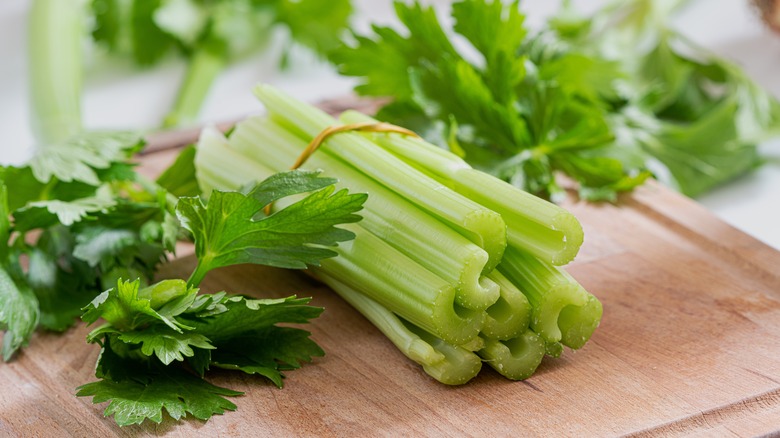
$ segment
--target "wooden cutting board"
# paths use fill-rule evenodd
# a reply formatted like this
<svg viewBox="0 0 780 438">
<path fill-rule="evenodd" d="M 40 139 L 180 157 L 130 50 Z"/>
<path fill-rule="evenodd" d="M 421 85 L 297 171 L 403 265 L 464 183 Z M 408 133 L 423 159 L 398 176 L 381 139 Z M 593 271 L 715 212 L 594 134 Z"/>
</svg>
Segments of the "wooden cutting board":
<svg viewBox="0 0 780 438">
<path fill-rule="evenodd" d="M 88 331 L 82 324 L 62 335 L 39 333 L 13 363 L 0 364 L 0 436 L 362 436 L 608 436 L 630 434 L 641 436 L 750 436 L 780 431 L 780 253 L 725 224 L 696 203 L 652 182 L 614 205 L 569 201 L 567 205 L 582 221 L 587 236 L 579 257 L 566 269 L 604 304 L 603 322 L 589 343 L 578 352 L 566 351 L 560 359 L 544 361 L 534 376 L 523 382 L 508 381 L 487 367 L 472 382 L 460 387 L 447 387 L 432 380 L 416 365 L 399 353 L 383 335 L 331 291 L 300 273 L 256 266 L 227 268 L 211 273 L 202 286 L 207 291 L 224 290 L 261 297 L 312 296 L 314 304 L 327 309 L 309 328 L 328 355 L 289 374 L 282 391 L 260 378 L 218 371 L 208 377 L 213 383 L 247 393 L 233 400 L 239 409 L 205 422 L 192 419 L 121 428 L 101 414 L 106 405 L 92 405 L 90 399 L 74 397 L 74 387 L 92 380 L 98 348 L 83 342 Z M 155 173 L 173 158 L 174 150 L 151 152 L 143 160 L 144 172 Z M 195 264 L 192 257 L 183 257 L 165 266 L 162 276 L 187 277 Z"/>
</svg>

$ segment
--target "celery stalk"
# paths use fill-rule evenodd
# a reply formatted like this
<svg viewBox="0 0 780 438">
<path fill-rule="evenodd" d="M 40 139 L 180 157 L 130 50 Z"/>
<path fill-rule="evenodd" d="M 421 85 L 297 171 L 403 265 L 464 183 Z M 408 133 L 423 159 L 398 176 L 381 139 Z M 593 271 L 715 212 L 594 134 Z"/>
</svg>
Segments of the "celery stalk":
<svg viewBox="0 0 780 438">
<path fill-rule="evenodd" d="M 481 368 L 481 361 L 479 357 L 467 349 L 449 344 L 402 320 L 388 309 L 354 289 L 328 275 L 320 273 L 320 279 L 329 286 L 380 330 L 405 356 L 423 366 L 425 372 L 440 382 L 449 385 L 457 385 L 465 383 L 475 376 Z"/>
<path fill-rule="evenodd" d="M 488 365 L 504 376 L 514 380 L 521 380 L 530 377 L 535 371 L 541 362 L 545 354 L 545 344 L 538 334 L 528 330 L 519 336 L 511 339 L 502 341 L 493 339 L 485 339 L 486 346 L 478 353 Z"/>
<path fill-rule="evenodd" d="M 499 214 L 458 194 L 414 169 L 359 134 L 351 133 L 342 133 L 329 138 L 319 153 L 329 154 L 351 164 L 361 172 L 442 220 L 488 252 L 489 258 L 485 273 L 493 269 L 500 260 L 506 245 L 506 225 Z M 313 138 L 326 128 L 337 124 L 336 120 L 318 109 L 298 102 L 270 86 L 260 84 L 254 88 L 255 94 L 265 105 L 272 117 L 304 138 Z"/>
<path fill-rule="evenodd" d="M 565 271 L 557 267 L 541 261 L 511 246 L 507 249 L 498 269 L 527 296 L 532 308 L 531 328 L 549 344 L 560 343 L 574 349 L 582 348 L 599 324 L 602 314 L 602 304 Z"/>
<path fill-rule="evenodd" d="M 563 265 L 574 259 L 583 241 L 583 231 L 576 217 L 565 209 L 526 192 L 486 173 L 477 170 L 455 155 L 422 140 L 393 134 L 365 134 L 381 147 L 455 191 L 501 214 L 507 225 L 507 239 L 509 244 L 519 248 L 536 257 L 554 265 Z M 339 119 L 345 123 L 371 122 L 377 120 L 355 111 L 346 111 Z"/>
<path fill-rule="evenodd" d="M 480 275 L 488 261 L 488 254 L 481 248 L 406 200 L 344 163 L 325 154 L 313 154 L 305 167 L 324 170 L 323 175 L 337 177 L 341 181 L 338 186 L 349 188 L 353 192 L 364 192 L 370 194 L 362 212 L 361 226 L 388 243 L 432 272 L 453 284 L 457 290 L 456 298 L 459 305 L 471 309 L 482 310 L 495 303 L 499 296 L 499 287 L 491 280 Z M 281 171 L 294 162 L 307 143 L 267 118 L 254 117 L 238 123 L 229 140 L 231 147 L 249 160 L 254 160 L 276 171 Z M 235 169 L 234 174 L 243 173 Z"/>
<path fill-rule="evenodd" d="M 29 16 L 28 31 L 30 88 L 33 131 L 37 140 L 43 144 L 56 144 L 64 141 L 81 132 L 82 128 L 81 113 L 81 93 L 83 78 L 82 61 L 82 39 L 83 35 L 80 2 L 72 0 L 33 0 Z"/>
<path fill-rule="evenodd" d="M 320 268 L 312 268 L 317 272 L 322 271 L 345 284 L 358 289 L 390 310 L 417 326 L 452 344 L 464 344 L 476 337 L 483 324 L 485 312 L 467 309 L 455 303 L 455 290 L 450 284 L 413 261 L 374 235 L 355 225 L 342 226 L 357 234 L 354 240 L 335 248 L 340 256 L 322 260 Z"/>
<path fill-rule="evenodd" d="M 275 173 L 273 170 L 248 159 L 231 148 L 229 142 L 220 131 L 208 126 L 201 133 L 195 158 L 196 175 L 203 193 L 207 195 L 214 189 L 225 190 L 235 190 L 249 183 L 260 181 Z"/>
<path fill-rule="evenodd" d="M 170 128 L 185 125 L 191 123 L 196 119 L 211 86 L 213 82 L 225 66 L 225 57 L 205 48 L 194 53 L 188 64 L 184 80 L 180 86 L 174 106 L 164 120 L 163 127 Z"/>
<path fill-rule="evenodd" d="M 486 310 L 487 315 L 481 331 L 482 335 L 490 338 L 503 340 L 513 338 L 528 329 L 531 317 L 531 306 L 525 295 L 501 273 L 497 270 L 490 273 L 488 277 L 498 284 L 500 288 L 500 299 Z"/>
<path fill-rule="evenodd" d="M 344 243 L 333 250 L 339 253 L 338 257 L 323 260 L 316 272 L 321 271 L 337 280 L 359 289 L 389 309 L 415 324 L 451 343 L 459 344 L 468 342 L 477 336 L 485 317 L 485 312 L 467 309 L 455 303 L 455 287 L 423 267 L 358 225 L 350 224 L 341 226 L 357 234 L 355 240 Z M 272 171 L 230 150 L 227 139 L 214 129 L 205 131 L 199 141 L 195 161 L 203 188 L 235 189 L 254 179 L 259 180 L 271 175 Z M 252 168 L 249 178 L 241 174 L 242 169 Z"/>
</svg>

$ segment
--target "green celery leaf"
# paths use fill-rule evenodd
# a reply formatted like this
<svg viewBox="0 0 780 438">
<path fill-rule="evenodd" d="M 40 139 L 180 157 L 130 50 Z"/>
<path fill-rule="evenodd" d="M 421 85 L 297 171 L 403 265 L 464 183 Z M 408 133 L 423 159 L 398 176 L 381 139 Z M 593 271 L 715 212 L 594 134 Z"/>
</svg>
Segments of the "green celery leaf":
<svg viewBox="0 0 780 438">
<path fill-rule="evenodd" d="M 100 213 L 105 213 L 115 206 L 116 202 L 112 195 L 111 190 L 106 186 L 102 186 L 96 192 L 94 196 L 68 201 L 56 199 L 29 202 L 25 207 L 19 209 L 14 212 L 15 226 L 18 231 L 26 231 L 38 228 L 43 228 L 59 223 L 69 226 Z"/>
<path fill-rule="evenodd" d="M 176 197 L 190 197 L 197 196 L 201 193 L 195 173 L 194 159 L 196 150 L 194 146 L 190 145 L 181 151 L 174 163 L 161 174 L 156 181 L 163 188 Z"/>
<path fill-rule="evenodd" d="M 335 256 L 336 252 L 320 246 L 329 246 L 354 238 L 354 234 L 334 225 L 358 221 L 360 217 L 354 214 L 361 209 L 366 198 L 365 194 L 348 194 L 344 189 L 334 193 L 334 187 L 330 185 L 267 217 L 263 217 L 260 211 L 267 202 L 292 193 L 304 191 L 319 179 L 314 174 L 308 174 L 295 191 L 288 189 L 280 191 L 273 178 L 266 187 L 263 182 L 247 193 L 213 191 L 206 205 L 198 198 L 181 198 L 177 206 L 177 214 L 183 226 L 194 235 L 198 265 L 193 277 L 195 286 L 210 269 L 236 264 L 251 263 L 287 268 L 304 268 L 308 265 L 317 265 L 320 259 Z"/>
<path fill-rule="evenodd" d="M 58 331 L 63 331 L 72 326 L 81 314 L 82 310 L 97 294 L 95 272 L 83 262 L 72 258 L 70 254 L 70 246 L 59 246 L 58 238 L 52 237 L 51 230 L 46 230 L 36 245 L 29 253 L 28 281 L 39 302 L 40 310 L 40 325 L 48 329 Z"/>
<path fill-rule="evenodd" d="M 325 54 L 329 50 L 339 45 L 339 33 L 347 27 L 349 18 L 352 12 L 351 2 L 347 0 L 279 0 L 278 5 L 277 22 L 282 23 L 289 29 L 294 40 L 311 48 L 321 54 Z"/>
<path fill-rule="evenodd" d="M 160 7 L 162 0 L 151 0 L 137 1 L 132 1 L 131 12 L 131 23 L 130 32 L 133 57 L 138 65 L 143 66 L 149 66 L 154 64 L 164 57 L 173 46 L 176 40 L 162 29 L 155 23 L 154 14 Z"/>
<path fill-rule="evenodd" d="M 0 330 L 4 330 L 2 342 L 2 354 L 5 361 L 9 361 L 15 351 L 28 343 L 38 323 L 39 317 L 39 311 L 38 302 L 33 292 L 25 282 L 20 268 L 11 266 L 9 270 L 4 266 L 0 265 Z"/>
<path fill-rule="evenodd" d="M 104 412 L 105 416 L 113 416 L 118 425 L 123 426 L 142 423 L 146 419 L 159 423 L 163 420 L 163 410 L 176 420 L 190 415 L 201 420 L 206 420 L 216 414 L 223 414 L 225 410 L 236 410 L 236 405 L 225 398 L 241 395 L 243 393 L 213 385 L 179 368 L 165 367 L 144 374 L 141 370 L 127 372 L 136 378 L 118 381 L 105 379 L 83 385 L 78 388 L 77 396 L 92 396 L 93 403 L 110 402 Z M 127 366 L 135 366 L 135 362 L 129 362 Z"/>
<path fill-rule="evenodd" d="M 91 5 L 92 12 L 95 19 L 92 31 L 92 36 L 95 41 L 106 46 L 110 50 L 114 50 L 118 48 L 120 41 L 121 9 L 119 4 L 121 0 L 92 0 Z"/>
<path fill-rule="evenodd" d="M 294 296 L 280 299 L 249 299 L 238 296 L 233 296 L 224 300 L 222 304 L 227 307 L 227 311 L 212 315 L 208 317 L 194 319 L 188 314 L 183 314 L 181 319 L 186 319 L 188 325 L 193 326 L 195 332 L 202 334 L 216 344 L 248 332 L 261 330 L 279 323 L 305 323 L 321 314 L 323 309 L 318 307 L 308 306 L 310 298 L 298 298 Z"/>
<path fill-rule="evenodd" d="M 302 362 L 311 361 L 312 357 L 320 356 L 324 354 L 321 348 L 309 338 L 310 333 L 300 329 L 285 327 L 276 327 L 277 323 L 305 323 L 318 316 L 323 309 L 307 305 L 310 299 L 299 299 L 292 297 L 277 299 L 252 300 L 239 297 L 232 297 L 224 302 L 227 311 L 205 318 L 187 321 L 194 327 L 195 332 L 205 335 L 217 349 L 211 352 L 211 362 L 216 366 L 231 369 L 238 369 L 251 374 L 259 374 L 271 379 L 277 386 L 282 387 L 282 371 L 300 367 Z"/>
<path fill-rule="evenodd" d="M 283 375 L 280 371 L 300 368 L 303 362 L 310 362 L 313 357 L 319 357 L 324 355 L 323 350 L 313 341 L 309 338 L 310 333 L 303 330 L 286 327 L 270 327 L 265 329 L 247 332 L 223 341 L 216 343 L 217 349 L 211 352 L 211 361 L 213 365 L 222 368 L 239 370 L 249 374 L 258 374 L 270 379 L 278 388 L 283 386 Z"/>
<path fill-rule="evenodd" d="M 4 330 L 2 345 L 3 360 L 8 361 L 16 350 L 22 346 L 27 344 L 38 323 L 39 317 L 38 301 L 26 282 L 19 263 L 19 254 L 9 246 L 10 230 L 8 203 L 8 193 L 6 185 L 0 182 L 0 330 Z"/>
<path fill-rule="evenodd" d="M 145 288 L 142 292 L 139 292 L 140 281 L 123 281 L 119 280 L 115 288 L 110 289 L 97 296 L 85 309 L 82 319 L 90 324 L 95 322 L 101 317 L 121 331 L 132 330 L 158 320 L 162 322 L 175 331 L 182 331 L 182 328 L 189 328 L 185 325 L 180 323 L 172 314 L 164 315 L 152 307 L 152 300 L 148 292 L 149 288 Z M 188 294 L 189 289 L 185 288 L 174 289 L 181 294 Z"/>
<path fill-rule="evenodd" d="M 191 357 L 195 354 L 192 347 L 204 349 L 211 349 L 216 348 L 210 344 L 208 338 L 200 334 L 189 332 L 177 332 L 164 325 L 155 325 L 139 330 L 130 331 L 121 333 L 118 337 L 120 341 L 133 344 L 142 344 L 141 351 L 146 356 L 155 355 L 163 364 L 167 365 L 174 361 L 183 361 L 185 356 Z"/>
<path fill-rule="evenodd" d="M 211 355 L 212 349 L 193 348 L 193 355 L 186 358 L 188 364 L 199 376 L 203 377 L 206 371 L 210 369 L 210 365 L 212 361 Z"/>
<path fill-rule="evenodd" d="M 5 166 L 0 168 L 0 180 L 10 189 L 7 195 L 8 208 L 8 212 L 11 213 L 23 207 L 32 201 L 41 200 L 41 194 L 45 191 L 46 185 L 37 180 L 29 166 L 21 167 Z M 90 192 L 94 192 L 93 188 Z"/>
<path fill-rule="evenodd" d="M 108 169 L 114 162 L 123 162 L 143 145 L 143 141 L 137 134 L 128 132 L 89 132 L 78 136 L 69 140 L 63 144 L 50 145 L 39 148 L 29 164 L 36 179 L 43 183 L 49 182 L 52 176 L 63 182 L 78 181 L 95 186 L 101 185 L 96 169 Z"/>
</svg>

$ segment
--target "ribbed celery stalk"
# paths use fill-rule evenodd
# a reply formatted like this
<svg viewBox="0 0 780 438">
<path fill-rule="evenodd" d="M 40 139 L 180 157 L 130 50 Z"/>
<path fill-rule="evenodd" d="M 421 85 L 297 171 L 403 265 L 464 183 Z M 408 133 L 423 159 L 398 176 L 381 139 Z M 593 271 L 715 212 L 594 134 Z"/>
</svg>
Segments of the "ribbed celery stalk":
<svg viewBox="0 0 780 438">
<path fill-rule="evenodd" d="M 313 268 L 317 273 L 321 270 L 339 281 L 358 289 L 390 310 L 417 326 L 452 344 L 464 344 L 476 337 L 482 327 L 486 312 L 466 309 L 455 303 L 455 290 L 453 286 L 416 263 L 374 235 L 357 226 L 351 225 L 341 226 L 357 234 L 354 240 L 340 245 L 334 250 L 340 254 L 336 257 L 322 260 L 320 268 Z"/>
<path fill-rule="evenodd" d="M 478 374 L 481 367 L 481 359 L 470 350 L 447 343 L 404 321 L 380 304 L 365 295 L 325 274 L 320 273 L 319 278 L 363 315 L 387 337 L 405 356 L 423 366 L 425 372 L 440 382 L 450 385 L 457 385 L 465 383 Z"/>
<path fill-rule="evenodd" d="M 358 225 L 350 224 L 340 226 L 355 233 L 355 240 L 341 244 L 335 250 L 340 256 L 323 260 L 315 272 L 322 272 L 337 280 L 360 290 L 389 309 L 418 326 L 451 343 L 458 344 L 469 342 L 477 336 L 485 317 L 485 312 L 466 309 L 455 302 L 455 288 L 448 282 L 440 278 Z M 254 180 L 262 180 L 274 172 L 230 150 L 228 142 L 218 131 L 211 129 L 204 132 L 199 141 L 195 161 L 198 174 L 203 188 L 234 189 Z M 249 179 L 239 173 L 248 166 L 253 170 Z"/>
<path fill-rule="evenodd" d="M 563 265 L 574 259 L 583 241 L 583 231 L 575 216 L 561 207 L 530 194 L 486 173 L 477 170 L 455 155 L 422 140 L 393 134 L 379 134 L 365 134 L 383 148 L 457 192 L 501 214 L 508 226 L 507 237 L 509 244 L 519 248 L 553 265 Z M 339 119 L 345 123 L 355 123 L 377 121 L 356 111 L 346 111 Z"/>
<path fill-rule="evenodd" d="M 235 151 L 231 148 L 228 141 L 222 133 L 211 127 L 207 127 L 201 133 L 195 157 L 195 163 L 196 175 L 201 189 L 207 196 L 213 189 L 226 190 L 234 190 L 252 182 L 260 181 L 275 173 L 272 169 L 265 167 Z"/>
<path fill-rule="evenodd" d="M 324 170 L 323 175 L 339 178 L 339 186 L 348 188 L 353 192 L 364 192 L 370 195 L 361 212 L 362 220 L 359 225 L 382 239 L 435 274 L 452 283 L 457 289 L 456 297 L 458 304 L 470 309 L 482 310 L 495 303 L 499 296 L 499 286 L 492 281 L 480 275 L 488 260 L 488 254 L 481 248 L 403 198 L 339 160 L 324 154 L 314 153 L 304 167 Z M 275 171 L 285 170 L 308 144 L 267 118 L 253 117 L 243 121 L 236 126 L 229 139 L 230 146 L 248 160 L 254 160 Z M 233 174 L 245 173 L 234 168 Z"/>
<path fill-rule="evenodd" d="M 28 33 L 28 54 L 33 132 L 37 140 L 44 145 L 53 145 L 64 141 L 81 132 L 82 128 L 81 115 L 81 93 L 83 74 L 82 38 L 83 38 L 81 1 L 73 0 L 33 0 L 29 14 Z"/>
<path fill-rule="evenodd" d="M 486 339 L 486 346 L 478 353 L 488 365 L 504 376 L 511 379 L 520 380 L 530 377 L 535 371 L 541 362 L 545 354 L 545 343 L 534 331 L 528 330 L 519 336 L 511 339 L 502 341 L 493 339 Z"/>
<path fill-rule="evenodd" d="M 482 335 L 495 339 L 508 339 L 513 338 L 528 329 L 531 317 L 531 306 L 525 295 L 503 275 L 496 269 L 487 276 L 500 286 L 500 296 L 497 302 L 486 310 L 487 315 L 481 331 Z"/>
<path fill-rule="evenodd" d="M 532 306 L 531 328 L 549 344 L 560 343 L 574 349 L 581 348 L 588 340 L 598 325 L 602 315 L 602 304 L 567 273 L 558 267 L 543 262 L 511 246 L 507 249 L 498 270 L 503 274 L 525 294 Z"/>
<path fill-rule="evenodd" d="M 486 272 L 491 271 L 500 260 L 506 245 L 506 225 L 499 214 L 458 194 L 423 174 L 359 134 L 344 133 L 330 137 L 318 153 L 327 153 L 350 164 L 363 173 L 437 217 L 486 250 L 489 256 Z M 336 120 L 318 109 L 301 103 L 267 85 L 257 85 L 254 90 L 257 97 L 264 103 L 272 118 L 307 139 L 312 139 L 326 128 L 337 125 Z"/>
<path fill-rule="evenodd" d="M 185 125 L 193 122 L 196 118 L 212 84 L 224 67 L 226 62 L 225 55 L 216 53 L 208 49 L 201 49 L 194 53 L 189 61 L 183 82 L 180 87 L 173 107 L 164 120 L 163 127 L 170 128 Z"/>
</svg>

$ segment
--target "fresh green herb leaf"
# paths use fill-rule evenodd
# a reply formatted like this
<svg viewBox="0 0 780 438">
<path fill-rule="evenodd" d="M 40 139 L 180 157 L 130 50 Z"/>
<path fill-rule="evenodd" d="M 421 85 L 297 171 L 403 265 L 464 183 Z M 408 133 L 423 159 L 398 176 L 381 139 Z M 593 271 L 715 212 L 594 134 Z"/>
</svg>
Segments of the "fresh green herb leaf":
<svg viewBox="0 0 780 438">
<path fill-rule="evenodd" d="M 166 326 L 160 326 L 158 325 L 138 330 L 123 332 L 118 338 L 120 341 L 131 344 L 141 344 L 141 351 L 144 355 L 149 356 L 155 355 L 163 364 L 167 365 L 174 361 L 183 361 L 185 356 L 191 358 L 194 354 L 193 347 L 204 349 L 214 349 L 215 347 L 210 344 L 209 339 L 202 335 L 190 332 L 178 332 Z"/>
<path fill-rule="evenodd" d="M 236 405 L 225 398 L 241 395 L 242 393 L 213 385 L 198 377 L 190 374 L 181 368 L 157 367 L 145 372 L 133 361 L 117 362 L 130 369 L 125 370 L 126 375 L 133 375 L 132 379 L 115 380 L 105 379 L 78 387 L 77 396 L 93 396 L 93 403 L 110 402 L 104 412 L 105 416 L 113 416 L 118 425 L 123 426 L 142 423 L 146 418 L 160 424 L 164 411 L 177 420 L 189 415 L 204 421 L 216 414 L 222 414 L 227 410 L 236 410 Z"/>
<path fill-rule="evenodd" d="M 177 197 L 192 197 L 200 195 L 201 191 L 199 187 L 195 172 L 194 160 L 195 154 L 195 147 L 191 145 L 181 151 L 175 162 L 160 175 L 156 182 L 169 193 Z"/>
<path fill-rule="evenodd" d="M 236 192 L 212 192 L 206 205 L 198 198 L 181 198 L 177 206 L 177 214 L 184 228 L 188 229 L 194 236 L 198 265 L 190 280 L 191 284 L 198 285 L 207 271 L 220 267 L 244 263 L 253 263 L 279 267 L 300 269 L 318 264 L 320 259 L 335 256 L 335 252 L 321 246 L 330 246 L 354 238 L 354 234 L 334 226 L 340 223 L 356 222 L 360 219 L 355 213 L 361 209 L 366 198 L 365 194 L 349 194 L 344 190 L 334 193 L 334 187 L 329 185 L 309 195 L 305 198 L 267 217 L 262 217 L 261 211 L 267 203 L 326 184 L 333 184 L 332 180 L 319 181 L 316 173 L 304 173 L 292 171 L 298 175 L 273 177 L 249 190 L 247 194 Z M 289 185 L 282 191 L 279 184 L 284 181 Z"/>
<path fill-rule="evenodd" d="M 62 144 L 48 145 L 39 148 L 29 164 L 36 179 L 43 183 L 47 183 L 54 177 L 63 182 L 78 181 L 95 186 L 101 185 L 96 170 L 109 168 L 113 163 L 125 161 L 129 156 L 138 151 L 143 144 L 142 140 L 134 133 L 124 132 L 91 132 L 72 138 Z"/>
</svg>

